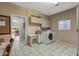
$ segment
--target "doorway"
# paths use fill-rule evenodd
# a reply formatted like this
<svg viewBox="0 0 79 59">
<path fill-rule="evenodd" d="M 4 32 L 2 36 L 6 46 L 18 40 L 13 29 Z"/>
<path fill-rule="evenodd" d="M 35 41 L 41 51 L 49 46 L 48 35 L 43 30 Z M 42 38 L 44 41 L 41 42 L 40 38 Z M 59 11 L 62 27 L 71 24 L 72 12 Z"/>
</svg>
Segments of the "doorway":
<svg viewBox="0 0 79 59">
<path fill-rule="evenodd" d="M 27 20 L 25 16 L 12 15 L 11 16 L 11 36 L 14 40 L 15 44 L 17 45 L 21 43 L 26 44 L 27 42 L 27 21 L 25 20 Z"/>
</svg>

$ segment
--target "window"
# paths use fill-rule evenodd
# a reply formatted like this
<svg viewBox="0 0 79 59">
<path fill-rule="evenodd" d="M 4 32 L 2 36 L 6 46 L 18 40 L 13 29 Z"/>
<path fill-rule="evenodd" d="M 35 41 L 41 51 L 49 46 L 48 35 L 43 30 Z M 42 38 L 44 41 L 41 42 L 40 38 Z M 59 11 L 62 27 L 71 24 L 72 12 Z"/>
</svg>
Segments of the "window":
<svg viewBox="0 0 79 59">
<path fill-rule="evenodd" d="M 58 23 L 58 29 L 61 30 L 70 30 L 71 28 L 71 20 L 60 20 Z"/>
</svg>

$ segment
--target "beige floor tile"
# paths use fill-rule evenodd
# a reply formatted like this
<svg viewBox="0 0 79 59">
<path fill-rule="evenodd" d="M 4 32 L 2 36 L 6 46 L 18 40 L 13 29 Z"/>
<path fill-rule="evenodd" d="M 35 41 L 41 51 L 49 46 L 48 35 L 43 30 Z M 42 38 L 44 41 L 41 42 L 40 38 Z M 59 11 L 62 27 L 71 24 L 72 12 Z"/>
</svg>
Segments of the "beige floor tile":
<svg viewBox="0 0 79 59">
<path fill-rule="evenodd" d="M 18 42 L 14 42 L 17 44 L 14 44 L 11 50 L 11 56 L 75 56 L 77 52 L 76 51 L 75 47 L 71 44 L 60 41 L 57 41 L 51 44 L 47 44 L 49 45 L 42 43 L 43 44 L 38 44 L 36 43 L 32 45 L 32 47 L 26 45 L 20 42 L 16 43 Z"/>
</svg>

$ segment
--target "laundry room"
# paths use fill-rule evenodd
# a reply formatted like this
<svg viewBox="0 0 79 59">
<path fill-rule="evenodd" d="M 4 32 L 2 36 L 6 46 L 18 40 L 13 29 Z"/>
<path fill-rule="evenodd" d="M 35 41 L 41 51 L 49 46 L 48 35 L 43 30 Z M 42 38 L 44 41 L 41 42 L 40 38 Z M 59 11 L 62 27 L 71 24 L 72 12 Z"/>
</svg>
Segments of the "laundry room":
<svg viewBox="0 0 79 59">
<path fill-rule="evenodd" d="M 2 31 L 1 31 L 0 32 L 0 40 L 10 41 L 11 38 L 15 40 L 14 41 L 9 54 L 7 55 L 14 56 L 76 56 L 77 54 L 77 21 L 76 17 L 77 11 L 76 12 L 77 8 L 77 3 L 75 2 L 59 2 L 55 3 L 45 2 L 1 2 L 0 5 L 0 14 L 4 16 L 5 15 L 6 17 L 6 15 L 10 17 L 11 18 L 10 21 L 11 19 L 10 25 L 11 25 L 10 29 L 7 29 L 12 32 L 10 33 L 6 33 L 2 34 L 3 30 L 4 29 L 7 27 L 5 25 L 5 28 L 4 27 L 5 23 L 4 20 L 2 21 L 1 22 L 2 18 L 0 21 L 1 25 L 0 23 L 0 30 L 1 30 L 1 27 L 2 29 Z M 2 51 L 0 51 L 1 54 L 0 55 L 5 55 L 4 50 L 7 48 L 2 49 L 2 46 L 6 44 L 2 44 L 3 45 L 0 45 Z M 7 25 L 8 28 L 10 26 L 8 25 Z M 2 41 L 0 42 L 2 43 Z M 18 38 L 20 39 L 17 39 Z"/>
<path fill-rule="evenodd" d="M 43 19 L 44 18 L 40 16 L 40 15 L 36 13 L 37 14 L 32 13 L 33 15 L 32 14 L 30 18 L 29 21 L 30 19 L 29 23 L 31 26 L 28 31 L 29 31 L 29 36 L 28 37 L 29 41 L 28 42 L 31 47 L 35 46 L 39 47 L 37 46 L 42 46 L 41 51 L 42 49 L 43 48 L 48 47 L 46 48 L 51 49 L 50 52 L 53 48 L 54 50 L 53 55 L 63 55 L 63 54 L 66 55 L 71 55 L 71 54 L 75 55 L 77 52 L 77 46 L 76 48 L 77 41 L 77 37 L 76 28 L 77 30 L 76 24 L 77 26 L 76 21 L 76 7 L 73 8 L 69 9 L 63 11 L 50 16 L 47 17 L 49 18 Z M 45 46 L 42 45 L 45 44 Z M 61 51 L 61 54 L 60 53 Z"/>
</svg>

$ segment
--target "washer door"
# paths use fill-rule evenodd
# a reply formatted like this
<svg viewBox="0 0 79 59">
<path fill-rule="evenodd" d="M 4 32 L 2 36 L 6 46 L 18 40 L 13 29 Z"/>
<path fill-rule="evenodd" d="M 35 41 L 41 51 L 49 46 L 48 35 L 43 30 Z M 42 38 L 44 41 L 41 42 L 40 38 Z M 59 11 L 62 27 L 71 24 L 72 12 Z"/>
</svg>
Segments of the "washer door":
<svg viewBox="0 0 79 59">
<path fill-rule="evenodd" d="M 49 40 L 53 40 L 53 33 L 49 33 Z"/>
</svg>

